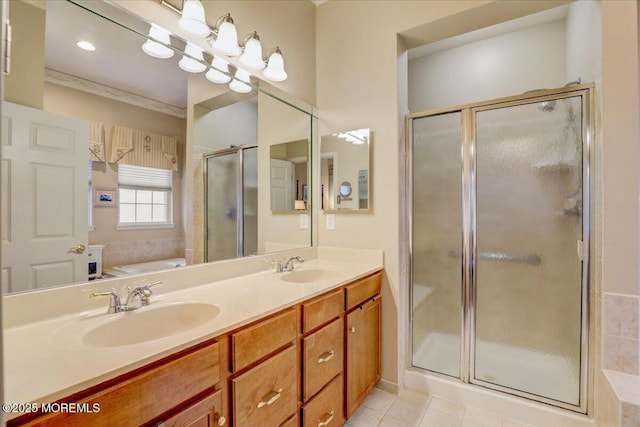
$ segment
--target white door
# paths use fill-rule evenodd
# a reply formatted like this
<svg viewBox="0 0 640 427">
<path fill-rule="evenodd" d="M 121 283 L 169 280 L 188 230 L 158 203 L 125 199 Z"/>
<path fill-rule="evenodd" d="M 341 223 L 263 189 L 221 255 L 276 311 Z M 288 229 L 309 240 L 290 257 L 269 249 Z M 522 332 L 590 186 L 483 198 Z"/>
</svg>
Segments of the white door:
<svg viewBox="0 0 640 427">
<path fill-rule="evenodd" d="M 283 160 L 271 159 L 270 169 L 271 205 L 271 211 L 286 211 L 293 210 L 293 165 L 291 162 Z"/>
<path fill-rule="evenodd" d="M 88 152 L 89 126 L 88 122 L 61 116 L 35 109 L 5 102 L 2 107 L 2 190 L 2 230 L 2 292 L 13 292 L 84 281 L 88 280 L 87 251 L 77 255 L 69 249 L 78 245 L 88 246 Z"/>
</svg>

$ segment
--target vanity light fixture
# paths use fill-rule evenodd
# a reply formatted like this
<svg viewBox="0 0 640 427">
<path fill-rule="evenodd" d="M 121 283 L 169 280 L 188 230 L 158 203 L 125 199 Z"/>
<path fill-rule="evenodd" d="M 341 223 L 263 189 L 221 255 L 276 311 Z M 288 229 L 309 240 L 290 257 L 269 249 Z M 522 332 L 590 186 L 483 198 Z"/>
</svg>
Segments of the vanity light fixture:
<svg viewBox="0 0 640 427">
<path fill-rule="evenodd" d="M 96 49 L 96 47 L 91 43 L 87 41 L 79 41 L 76 43 L 79 48 L 80 48 L 87 51 L 95 51 Z"/>
<path fill-rule="evenodd" d="M 229 88 L 235 92 L 240 93 L 247 93 L 252 90 L 251 86 L 246 83 L 250 83 L 250 73 L 245 70 L 238 68 L 235 73 L 234 78 L 229 85 Z"/>
<path fill-rule="evenodd" d="M 148 55 L 155 58 L 165 59 L 170 58 L 174 55 L 174 51 L 165 45 L 170 45 L 170 33 L 166 30 L 152 23 L 149 32 L 149 38 L 142 46 L 142 50 Z M 153 39 L 160 41 L 158 42 L 151 39 Z"/>
<path fill-rule="evenodd" d="M 228 62 L 220 57 L 214 55 L 211 64 L 215 68 L 210 68 L 207 72 L 205 76 L 208 80 L 214 83 L 219 84 L 225 84 L 230 82 L 231 77 L 223 73 L 223 71 L 227 73 L 229 72 L 228 66 Z"/>
<path fill-rule="evenodd" d="M 230 13 L 226 14 L 217 19 L 216 25 L 212 32 L 215 35 L 209 39 L 210 45 L 221 52 L 230 57 L 234 57 L 241 54 L 241 50 L 237 40 L 237 31 Z"/>
<path fill-rule="evenodd" d="M 186 55 L 179 61 L 179 67 L 183 70 L 187 72 L 194 73 L 199 73 L 204 71 L 208 67 L 200 61 L 204 61 L 203 54 L 203 50 L 199 47 L 189 42 L 188 41 L 185 50 Z"/>
<path fill-rule="evenodd" d="M 182 15 L 178 22 L 181 29 L 182 29 L 190 35 L 194 37 L 203 38 L 208 36 L 212 31 L 206 23 L 204 8 L 200 0 L 184 0 L 183 2 Z"/>
<path fill-rule="evenodd" d="M 337 137 L 343 139 L 355 145 L 361 145 L 368 144 L 368 129 L 360 129 L 362 130 L 357 130 L 344 133 L 337 133 L 332 135 Z"/>
<path fill-rule="evenodd" d="M 240 63 L 249 69 L 254 70 L 260 70 L 264 69 L 266 64 L 262 57 L 262 46 L 260 42 L 260 39 L 256 31 L 253 32 L 245 37 L 242 44 L 244 48 L 242 56 L 239 59 Z"/>
<path fill-rule="evenodd" d="M 287 79 L 287 74 L 284 69 L 284 62 L 282 54 L 279 47 L 277 47 L 269 52 L 266 57 L 267 67 L 263 72 L 263 76 L 269 80 L 278 82 L 283 81 Z"/>
</svg>

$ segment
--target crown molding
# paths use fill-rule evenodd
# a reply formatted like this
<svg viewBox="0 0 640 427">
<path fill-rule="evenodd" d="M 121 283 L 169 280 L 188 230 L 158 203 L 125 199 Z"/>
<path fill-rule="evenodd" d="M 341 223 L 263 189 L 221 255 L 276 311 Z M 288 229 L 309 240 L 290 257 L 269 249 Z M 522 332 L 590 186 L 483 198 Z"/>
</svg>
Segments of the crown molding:
<svg viewBox="0 0 640 427">
<path fill-rule="evenodd" d="M 187 114 L 186 109 L 178 107 L 128 92 L 71 75 L 46 68 L 45 71 L 45 81 L 111 99 L 144 108 L 181 118 L 186 118 Z"/>
</svg>

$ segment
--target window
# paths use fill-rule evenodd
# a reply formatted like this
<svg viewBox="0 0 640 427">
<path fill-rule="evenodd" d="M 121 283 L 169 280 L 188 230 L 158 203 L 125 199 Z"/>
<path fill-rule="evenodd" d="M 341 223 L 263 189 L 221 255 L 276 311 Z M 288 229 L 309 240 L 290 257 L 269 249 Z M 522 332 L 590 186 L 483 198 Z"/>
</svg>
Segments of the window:
<svg viewBox="0 0 640 427">
<path fill-rule="evenodd" d="M 120 164 L 118 168 L 119 210 L 119 226 L 151 226 L 172 225 L 172 171 L 167 170 Z"/>
</svg>

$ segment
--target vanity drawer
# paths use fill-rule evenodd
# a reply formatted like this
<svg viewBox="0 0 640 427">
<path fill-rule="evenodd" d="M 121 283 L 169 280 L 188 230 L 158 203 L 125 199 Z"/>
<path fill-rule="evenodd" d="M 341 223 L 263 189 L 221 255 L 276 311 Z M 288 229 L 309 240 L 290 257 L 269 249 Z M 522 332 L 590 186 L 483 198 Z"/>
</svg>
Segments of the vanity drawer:
<svg viewBox="0 0 640 427">
<path fill-rule="evenodd" d="M 37 418 L 23 424 L 19 423 L 14 425 L 79 427 L 92 426 L 132 426 L 142 425 L 172 410 L 185 401 L 214 386 L 220 380 L 219 361 L 219 343 L 212 343 L 173 360 L 155 362 L 152 369 L 134 371 L 133 375 L 127 375 L 108 387 L 96 392 L 96 388 L 90 389 L 93 394 L 72 396 L 61 400 L 65 402 L 76 402 L 87 405 L 89 409 L 97 402 L 100 406 L 100 413 L 54 413 Z"/>
<path fill-rule="evenodd" d="M 236 372 L 263 358 L 296 339 L 297 333 L 296 310 L 290 309 L 266 320 L 253 325 L 231 335 L 232 357 L 232 372 Z"/>
<path fill-rule="evenodd" d="M 298 372 L 296 368 L 297 362 L 297 346 L 292 346 L 232 380 L 232 396 L 234 420 L 234 425 L 238 427 L 251 426 L 278 426 L 289 417 L 295 413 L 298 407 L 297 390 Z"/>
<path fill-rule="evenodd" d="M 344 422 L 343 407 L 343 377 L 341 373 L 331 381 L 327 387 L 323 390 L 302 408 L 303 425 L 306 427 L 338 427 L 342 426 Z"/>
<path fill-rule="evenodd" d="M 380 293 L 381 285 L 381 273 L 379 272 L 371 276 L 360 279 L 345 287 L 345 302 L 347 311 L 353 308 L 359 304 L 371 298 Z"/>
<path fill-rule="evenodd" d="M 321 296 L 302 304 L 302 317 L 303 333 L 306 333 L 328 322 L 337 317 L 344 311 L 343 306 L 343 294 L 341 288 L 335 291 Z"/>
<path fill-rule="evenodd" d="M 209 394 L 176 413 L 167 418 L 163 418 L 152 425 L 170 427 L 170 426 L 209 427 L 218 426 L 222 424 L 226 424 L 225 418 L 222 418 L 222 393 L 220 389 L 210 394 Z"/>
<path fill-rule="evenodd" d="M 335 321 L 303 339 L 303 400 L 305 401 L 316 393 L 335 376 L 343 370 L 343 319 L 336 319 Z"/>
</svg>

